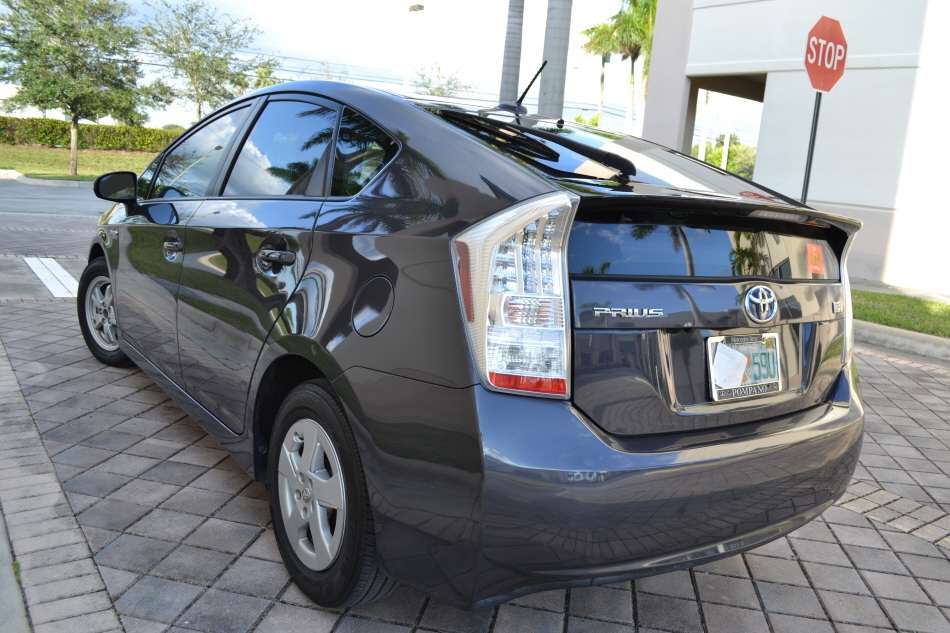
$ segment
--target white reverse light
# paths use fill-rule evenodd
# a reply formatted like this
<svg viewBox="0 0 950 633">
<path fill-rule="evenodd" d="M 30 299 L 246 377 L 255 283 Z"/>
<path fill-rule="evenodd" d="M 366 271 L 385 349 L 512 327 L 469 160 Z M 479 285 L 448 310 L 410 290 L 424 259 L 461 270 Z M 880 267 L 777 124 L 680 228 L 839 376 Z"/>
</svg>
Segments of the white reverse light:
<svg viewBox="0 0 950 633">
<path fill-rule="evenodd" d="M 569 305 L 566 252 L 569 234 L 579 197 L 568 192 L 556 192 L 531 199 L 498 213 L 467 229 L 453 239 L 452 246 L 457 283 L 470 346 L 483 384 L 493 390 L 567 398 L 570 393 Z"/>
</svg>

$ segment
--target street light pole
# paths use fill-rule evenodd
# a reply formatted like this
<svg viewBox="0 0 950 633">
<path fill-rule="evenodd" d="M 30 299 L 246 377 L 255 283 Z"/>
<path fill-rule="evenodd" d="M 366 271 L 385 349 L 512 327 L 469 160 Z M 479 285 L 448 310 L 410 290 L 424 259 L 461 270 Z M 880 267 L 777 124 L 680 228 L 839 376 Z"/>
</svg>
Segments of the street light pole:
<svg viewBox="0 0 950 633">
<path fill-rule="evenodd" d="M 403 88 L 405 92 L 408 92 L 410 87 L 410 77 L 412 70 L 412 57 L 409 46 L 405 48 L 406 53 L 404 61 L 403 84 Z M 409 6 L 408 12 L 410 16 L 415 12 L 420 12 L 424 10 L 424 5 L 420 4 L 414 4 Z M 407 32 L 411 30 L 412 23 L 411 18 L 407 18 L 406 27 Z M 415 41 L 415 38 L 409 37 L 410 40 Z"/>
</svg>

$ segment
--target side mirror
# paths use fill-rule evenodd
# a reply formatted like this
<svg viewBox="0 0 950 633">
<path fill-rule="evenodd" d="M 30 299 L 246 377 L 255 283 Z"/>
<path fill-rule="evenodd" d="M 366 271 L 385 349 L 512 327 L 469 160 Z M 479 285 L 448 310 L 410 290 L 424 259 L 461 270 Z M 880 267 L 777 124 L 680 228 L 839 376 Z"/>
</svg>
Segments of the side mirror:
<svg viewBox="0 0 950 633">
<path fill-rule="evenodd" d="M 121 171 L 105 174 L 97 178 L 93 187 L 95 195 L 99 198 L 113 202 L 128 203 L 136 203 L 137 175 L 133 172 Z"/>
</svg>

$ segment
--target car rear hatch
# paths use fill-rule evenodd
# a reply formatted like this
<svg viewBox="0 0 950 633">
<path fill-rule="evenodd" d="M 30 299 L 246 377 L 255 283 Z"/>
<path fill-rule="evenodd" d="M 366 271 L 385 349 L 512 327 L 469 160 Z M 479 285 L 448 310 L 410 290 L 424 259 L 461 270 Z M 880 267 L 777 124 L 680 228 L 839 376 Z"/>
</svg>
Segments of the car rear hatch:
<svg viewBox="0 0 950 633">
<path fill-rule="evenodd" d="M 841 371 L 848 289 L 840 263 L 851 233 L 859 228 L 842 219 L 823 217 L 806 209 L 758 207 L 754 205 L 685 198 L 678 200 L 623 198 L 585 198 L 580 204 L 571 232 L 568 255 L 573 305 L 573 403 L 606 432 L 624 437 L 697 431 L 776 418 L 826 403 Z"/>
</svg>

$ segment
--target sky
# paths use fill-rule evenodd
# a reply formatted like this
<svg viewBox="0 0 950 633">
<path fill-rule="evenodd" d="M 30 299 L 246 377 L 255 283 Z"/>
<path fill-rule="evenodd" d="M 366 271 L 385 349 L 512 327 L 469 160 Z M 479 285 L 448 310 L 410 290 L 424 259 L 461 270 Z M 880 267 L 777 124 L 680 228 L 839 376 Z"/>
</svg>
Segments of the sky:
<svg viewBox="0 0 950 633">
<path fill-rule="evenodd" d="M 248 18 L 264 32 L 255 45 L 262 54 L 300 58 L 286 61 L 285 65 L 320 72 L 323 62 L 388 70 L 398 73 L 439 64 L 444 72 L 458 71 L 459 78 L 487 97 L 498 97 L 508 6 L 508 0 L 484 0 L 479 3 L 463 3 L 456 0 L 423 0 L 425 10 L 409 13 L 407 0 L 367 0 L 348 2 L 273 0 L 263 3 L 258 0 L 209 0 L 210 4 L 235 17 Z M 565 100 L 587 102 L 597 108 L 600 59 L 584 53 L 580 46 L 586 39 L 580 32 L 618 12 L 621 0 L 578 0 L 574 2 Z M 541 64 L 547 0 L 525 0 L 521 82 L 525 86 Z M 606 98 L 621 114 L 628 100 L 630 64 L 615 56 L 607 66 Z M 189 124 L 192 118 L 187 104 L 152 114 L 151 126 L 169 123 Z M 131 2 L 140 18 L 151 13 L 142 2 Z M 537 83 L 530 94 L 537 96 Z M 289 74 L 286 69 L 276 74 Z"/>
<path fill-rule="evenodd" d="M 330 2 L 326 0 L 207 0 L 213 7 L 234 17 L 248 19 L 263 32 L 254 46 L 260 54 L 286 58 L 276 76 L 298 78 L 303 70 L 320 74 L 326 61 L 336 72 L 345 67 L 354 82 L 369 69 L 388 72 L 389 76 L 400 77 L 407 72 L 414 78 L 416 69 L 440 65 L 444 74 L 456 71 L 461 81 L 474 87 L 471 96 L 491 101 L 497 100 L 507 22 L 508 0 L 482 0 L 476 4 L 454 0 L 370 0 Z M 587 118 L 597 110 L 601 58 L 586 54 L 581 47 L 586 40 L 581 31 L 606 20 L 620 9 L 622 0 L 574 0 L 565 92 L 565 118 L 571 118 L 582 108 Z M 520 84 L 525 87 L 542 62 L 547 0 L 525 0 Z M 631 63 L 614 54 L 606 67 L 604 127 L 621 130 L 630 94 Z M 743 142 L 756 142 L 761 105 L 723 99 L 710 99 L 710 131 L 718 120 L 731 119 L 731 126 L 738 129 Z M 170 123 L 188 126 L 194 121 L 193 106 L 178 102 L 164 111 L 149 111 L 149 126 L 158 127 Z M 129 0 L 138 20 L 147 20 L 153 13 L 141 0 Z M 529 110 L 540 89 L 537 81 L 528 96 Z M 408 12 L 410 4 L 423 3 L 424 11 Z"/>
</svg>

